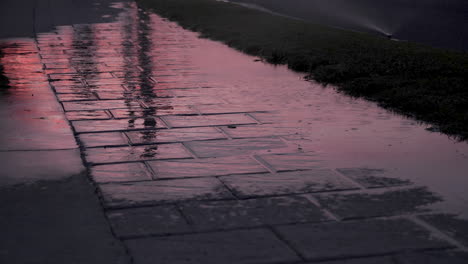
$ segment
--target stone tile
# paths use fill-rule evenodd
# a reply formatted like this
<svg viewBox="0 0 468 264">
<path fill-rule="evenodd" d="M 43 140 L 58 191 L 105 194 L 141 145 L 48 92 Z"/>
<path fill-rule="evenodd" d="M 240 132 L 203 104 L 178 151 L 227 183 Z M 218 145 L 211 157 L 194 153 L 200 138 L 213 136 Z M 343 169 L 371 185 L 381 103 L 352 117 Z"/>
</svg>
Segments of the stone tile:
<svg viewBox="0 0 468 264">
<path fill-rule="evenodd" d="M 358 182 L 362 185 L 368 188 L 372 188 L 393 186 L 406 185 L 411 184 L 410 180 L 401 179 L 389 172 L 382 169 L 368 168 L 338 168 L 337 171 L 350 178 Z"/>
<path fill-rule="evenodd" d="M 226 199 L 233 198 L 229 191 L 223 185 L 217 178 L 197 178 L 195 179 L 184 179 L 166 180 L 142 182 L 126 183 L 116 183 L 99 185 L 104 199 L 104 203 L 106 207 L 127 207 L 139 205 L 152 205 L 177 202 L 181 201 L 190 200 Z"/>
<path fill-rule="evenodd" d="M 257 151 L 268 151 L 268 150 L 284 148 L 288 147 L 283 141 L 277 138 L 256 138 L 252 139 L 239 139 L 220 141 L 219 140 L 213 141 L 199 141 L 189 142 L 185 145 L 193 150 L 195 154 L 199 157 L 205 158 L 210 157 L 217 157 L 239 155 L 243 155 L 253 153 Z"/>
<path fill-rule="evenodd" d="M 134 257 L 135 263 L 142 264 L 166 263 L 175 264 L 198 264 L 202 263 L 207 264 L 212 263 L 235 264 L 262 264 L 292 262 L 299 260 L 296 254 L 274 235 L 271 231 L 264 229 L 253 229 L 251 230 L 240 230 L 225 232 L 183 235 L 166 237 L 129 240 L 126 243 L 131 253 Z"/>
<path fill-rule="evenodd" d="M 319 163 L 318 156 L 313 154 L 301 154 L 294 153 L 290 154 L 280 154 L 260 155 L 260 158 L 269 164 L 277 171 L 287 171 L 302 170 L 313 169 L 319 167 Z"/>
<path fill-rule="evenodd" d="M 201 127 L 199 128 L 193 128 L 171 129 L 152 131 L 142 131 L 128 132 L 126 133 L 130 139 L 133 144 L 145 144 L 155 142 L 159 143 L 178 142 L 184 142 L 198 140 L 207 140 L 222 139 L 226 139 L 225 135 L 214 128 L 210 127 Z"/>
<path fill-rule="evenodd" d="M 85 152 L 86 160 L 91 163 L 97 164 L 98 163 L 109 163 L 118 162 L 137 161 L 146 160 L 169 159 L 173 159 L 192 158 L 192 157 L 181 144 L 175 144 L 154 145 L 142 146 L 123 147 L 101 148 L 97 148 L 87 149 Z"/>
<path fill-rule="evenodd" d="M 119 237 L 124 238 L 140 236 L 159 235 L 164 235 L 185 232 L 189 232 L 191 228 L 189 226 L 176 207 L 171 205 L 166 206 L 161 206 L 113 210 L 106 214 L 115 233 Z"/>
<path fill-rule="evenodd" d="M 393 258 L 388 256 L 383 256 L 381 257 L 375 257 L 357 258 L 333 261 L 319 262 L 321 264 L 401 264 L 396 262 L 395 262 Z M 318 263 L 316 262 L 310 262 L 309 264 Z"/>
<path fill-rule="evenodd" d="M 101 132 L 122 131 L 141 130 L 148 129 L 146 130 L 154 129 L 158 129 L 165 128 L 164 124 L 158 118 L 152 117 L 147 117 L 145 118 L 134 119 L 102 120 L 85 120 L 73 121 L 72 124 L 74 127 L 76 132 L 80 133 L 93 132 Z"/>
<path fill-rule="evenodd" d="M 86 147 L 98 147 L 109 146 L 124 145 L 128 145 L 128 141 L 124 134 L 123 133 L 115 132 L 111 132 L 109 133 L 97 133 L 81 134 L 80 133 L 79 138 L 82 144 Z"/>
<path fill-rule="evenodd" d="M 249 157 L 235 156 L 237 157 L 223 157 L 217 158 L 197 159 L 158 161 L 152 161 L 148 163 L 152 168 L 155 173 L 157 178 L 173 178 L 194 177 L 217 176 L 236 174 L 257 173 L 268 172 L 267 170 L 254 160 Z"/>
<path fill-rule="evenodd" d="M 92 93 L 75 93 L 71 94 L 61 93 L 62 94 L 57 94 L 58 99 L 63 102 L 70 101 L 74 101 L 93 100 L 97 100 L 97 97 Z"/>
<path fill-rule="evenodd" d="M 222 127 L 223 131 L 233 138 L 246 138 L 263 137 L 280 136 L 287 135 L 292 133 L 289 128 L 279 127 L 281 126 L 261 125 L 243 125 L 239 126 L 228 126 Z"/>
<path fill-rule="evenodd" d="M 268 107 L 263 107 L 256 105 L 252 106 L 240 105 L 234 105 L 230 104 L 228 105 L 224 104 L 220 104 L 210 105 L 204 104 L 206 105 L 198 105 L 196 106 L 199 111 L 204 114 L 217 114 L 238 113 L 255 112 L 259 112 L 267 110 Z"/>
<path fill-rule="evenodd" d="M 284 117 L 276 113 L 252 113 L 252 115 L 255 119 L 260 121 L 260 122 L 268 124 L 271 123 L 280 123 L 284 121 Z"/>
<path fill-rule="evenodd" d="M 224 176 L 220 178 L 239 197 L 245 198 L 250 197 L 278 195 L 304 193 L 310 193 L 337 190 L 343 190 L 356 189 L 356 187 L 330 170 L 320 169 L 316 170 L 280 173 L 276 174 L 256 174 L 232 176 Z"/>
<path fill-rule="evenodd" d="M 468 263 L 468 253 L 464 252 L 438 251 L 431 252 L 430 250 L 426 252 L 421 252 L 404 254 L 397 257 L 398 261 L 398 264 L 422 264 L 420 263 L 427 264 L 464 264 Z"/>
<path fill-rule="evenodd" d="M 347 194 L 316 195 L 315 197 L 319 200 L 320 204 L 342 219 L 362 218 L 371 217 L 399 215 L 403 214 L 424 212 L 430 210 L 429 206 L 442 200 L 437 196 L 423 187 L 419 187 L 409 189 L 390 191 L 384 191 L 363 193 Z"/>
<path fill-rule="evenodd" d="M 94 181 L 101 183 L 119 182 L 142 181 L 147 181 L 152 180 L 152 175 L 143 163 L 119 163 L 121 164 L 100 165 L 91 167 L 91 175 Z"/>
<path fill-rule="evenodd" d="M 430 214 L 421 216 L 422 219 L 434 226 L 448 235 L 463 243 L 464 245 L 468 247 L 468 220 L 462 218 L 455 215 L 447 214 Z"/>
<path fill-rule="evenodd" d="M 297 196 L 263 198 L 244 200 L 223 201 L 201 202 L 193 202 L 181 205 L 183 213 L 189 218 L 196 229 L 203 230 L 208 230 L 229 228 L 250 227 L 262 225 L 272 225 L 305 222 L 315 222 L 326 221 L 329 219 L 324 216 L 320 209 L 303 197 Z"/>
<path fill-rule="evenodd" d="M 256 124 L 256 121 L 250 117 L 244 114 L 227 114 L 223 115 L 218 115 L 196 116 L 166 116 L 162 119 L 172 127 L 188 127 L 211 126 L 229 125 L 252 124 Z"/>
<path fill-rule="evenodd" d="M 178 105 L 168 105 L 170 106 L 165 106 L 143 109 L 139 110 L 119 109 L 115 109 L 111 111 L 115 118 L 131 118 L 144 117 L 149 115 L 154 116 L 177 115 L 196 115 L 197 111 L 188 106 Z"/>
<path fill-rule="evenodd" d="M 63 104 L 65 111 L 74 111 L 95 110 L 117 109 L 119 108 L 140 108 L 140 104 L 135 101 L 113 100 L 102 100 L 98 101 L 94 101 L 72 102 L 64 102 Z"/>
<path fill-rule="evenodd" d="M 318 259 L 322 260 L 338 258 L 368 256 L 393 253 L 412 250 L 443 248 L 452 247 L 447 243 L 432 236 L 428 231 L 407 220 L 401 219 L 392 220 L 379 220 L 352 222 L 324 223 L 325 224 L 303 224 L 288 226 L 276 227 L 283 238 L 290 242 L 292 246 L 300 252 L 308 259 L 313 260 Z"/>
<path fill-rule="evenodd" d="M 132 97 L 132 94 L 129 92 L 125 92 L 125 90 L 119 89 L 120 90 L 106 91 L 97 91 L 96 93 L 99 99 L 104 100 L 116 100 L 121 99 L 128 98 Z"/>
<path fill-rule="evenodd" d="M 82 120 L 101 120 L 110 119 L 110 116 L 104 111 L 75 111 L 73 112 L 66 112 L 67 119 L 71 121 Z"/>
</svg>

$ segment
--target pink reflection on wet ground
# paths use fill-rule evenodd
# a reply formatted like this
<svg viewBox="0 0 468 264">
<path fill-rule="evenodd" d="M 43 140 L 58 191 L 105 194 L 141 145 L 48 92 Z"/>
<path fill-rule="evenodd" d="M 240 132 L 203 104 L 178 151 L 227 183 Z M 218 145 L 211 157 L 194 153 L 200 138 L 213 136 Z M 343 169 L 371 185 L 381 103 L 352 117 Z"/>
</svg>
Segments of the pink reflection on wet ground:
<svg viewBox="0 0 468 264">
<path fill-rule="evenodd" d="M 0 114 L 2 118 L 2 124 L 0 130 L 0 150 L 35 150 L 64 149 L 76 147 L 76 143 L 72 140 L 73 136 L 70 131 L 68 124 L 55 97 L 50 88 L 43 70 L 40 56 L 35 43 L 32 39 L 10 39 L 8 40 L 0 40 L 0 45 L 3 55 L 0 59 L 0 63 L 3 67 L 3 73 L 8 80 L 8 85 L 0 88 Z"/>
<path fill-rule="evenodd" d="M 427 126 L 379 108 L 376 104 L 337 93 L 333 88 L 304 81 L 301 74 L 292 72 L 284 67 L 268 65 L 216 42 L 198 38 L 196 33 L 185 31 L 175 24 L 137 8 L 134 4 L 122 4 L 125 8 L 116 22 L 58 27 L 54 32 L 39 35 L 37 39 L 40 61 L 37 53 L 28 59 L 32 68 L 16 68 L 19 80 L 22 74 L 47 85 L 42 73 L 35 77 L 35 63 L 42 62 L 46 74 L 77 134 L 89 165 L 116 166 L 133 163 L 144 164 L 155 180 L 159 177 L 155 168 L 165 172 L 168 168 L 160 168 L 156 165 L 183 160 L 184 166 L 192 160 L 204 169 L 201 177 L 214 176 L 204 161 L 217 157 L 232 157 L 262 166 L 282 180 L 271 182 L 270 175 L 253 170 L 250 176 L 215 178 L 211 177 L 207 188 L 205 180 L 184 182 L 184 176 L 175 174 L 165 178 L 176 178 L 181 183 L 173 197 L 165 183 L 140 183 L 140 179 L 119 175 L 117 183 L 106 177 L 105 199 L 111 207 L 125 207 L 140 202 L 147 206 L 161 197 L 150 192 L 164 189 L 176 200 L 203 197 L 225 197 L 225 185 L 242 195 L 257 187 L 265 196 L 314 192 L 316 189 L 302 186 L 314 177 L 298 180 L 303 174 L 294 171 L 318 169 L 316 173 L 323 174 L 324 181 L 317 184 L 318 191 L 368 189 L 411 183 L 429 187 L 431 191 L 442 195 L 446 201 L 443 211 L 464 214 L 468 213 L 464 205 L 468 200 L 465 188 L 468 183 L 468 145 L 464 142 L 456 142 L 446 136 L 424 130 Z M 330 172 L 341 174 L 336 181 L 328 182 Z M 22 59 L 4 56 L 5 63 L 13 65 L 10 61 Z M 193 185 L 201 188 L 192 195 L 188 186 Z M 142 197 L 138 196 L 140 188 L 146 192 Z M 401 180 L 384 182 L 385 178 Z M 381 183 L 371 182 L 380 177 Z M 36 49 L 34 44 L 30 43 L 31 49 Z"/>
</svg>

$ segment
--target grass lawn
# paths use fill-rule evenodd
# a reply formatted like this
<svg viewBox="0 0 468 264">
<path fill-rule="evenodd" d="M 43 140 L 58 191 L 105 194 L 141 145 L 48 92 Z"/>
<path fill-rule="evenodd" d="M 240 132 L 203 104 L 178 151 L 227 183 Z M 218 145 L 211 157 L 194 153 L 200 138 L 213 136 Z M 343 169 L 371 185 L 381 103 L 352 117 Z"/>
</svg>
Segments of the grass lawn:
<svg viewBox="0 0 468 264">
<path fill-rule="evenodd" d="M 468 139 L 468 53 L 437 49 L 413 43 L 393 41 L 387 39 L 366 34 L 341 30 L 269 14 L 228 3 L 211 0 L 136 0 L 141 6 L 152 10 L 158 14 L 178 23 L 185 28 L 200 32 L 202 36 L 221 41 L 236 49 L 255 56 L 259 56 L 272 63 L 279 64 L 287 64 L 290 69 L 307 73 L 309 78 L 325 84 L 334 84 L 342 91 L 350 95 L 363 97 L 377 102 L 382 106 L 432 124 L 441 131 L 461 139 Z"/>
</svg>

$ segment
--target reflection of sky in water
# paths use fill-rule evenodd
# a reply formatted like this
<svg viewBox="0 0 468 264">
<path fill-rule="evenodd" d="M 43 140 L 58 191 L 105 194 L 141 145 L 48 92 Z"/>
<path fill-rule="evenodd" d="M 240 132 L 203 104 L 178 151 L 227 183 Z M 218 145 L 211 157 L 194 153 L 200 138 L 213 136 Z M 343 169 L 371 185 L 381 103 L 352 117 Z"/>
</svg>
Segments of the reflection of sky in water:
<svg viewBox="0 0 468 264">
<path fill-rule="evenodd" d="M 446 199 L 443 211 L 466 213 L 468 175 L 468 145 L 464 142 L 457 142 L 443 135 L 426 131 L 426 126 L 381 109 L 373 103 L 351 98 L 338 93 L 331 87 L 324 87 L 315 83 L 303 81 L 301 74 L 293 73 L 284 67 L 265 64 L 216 42 L 197 38 L 195 33 L 183 31 L 173 23 L 162 22 L 161 18 L 129 6 L 119 17 L 118 22 L 95 24 L 59 27 L 52 37 L 38 38 L 39 48 L 50 56 L 43 56 L 42 62 L 49 68 L 61 69 L 71 73 L 69 80 L 52 81 L 53 88 L 62 95 L 79 91 L 84 96 L 107 98 L 101 102 L 109 105 L 109 115 L 129 119 L 122 129 L 149 129 L 137 135 L 139 144 L 158 143 L 158 131 L 152 129 L 162 122 L 155 117 L 169 113 L 198 114 L 188 104 L 198 109 L 227 108 L 272 110 L 272 113 L 258 113 L 253 116 L 264 123 L 269 123 L 270 129 L 284 131 L 290 135 L 284 137 L 304 152 L 314 152 L 323 165 L 332 168 L 376 168 L 385 170 L 385 176 L 413 181 L 417 185 L 426 186 Z M 16 101 L 29 94 L 19 92 L 25 84 L 14 80 L 44 81 L 40 68 L 7 68 L 15 65 L 7 62 L 14 59 L 29 65 L 29 60 L 38 61 L 38 56 L 12 58 L 7 55 L 2 59 L 8 76 L 13 78 L 10 99 Z M 149 146 L 128 154 L 152 157 L 158 154 L 158 148 Z"/>
</svg>

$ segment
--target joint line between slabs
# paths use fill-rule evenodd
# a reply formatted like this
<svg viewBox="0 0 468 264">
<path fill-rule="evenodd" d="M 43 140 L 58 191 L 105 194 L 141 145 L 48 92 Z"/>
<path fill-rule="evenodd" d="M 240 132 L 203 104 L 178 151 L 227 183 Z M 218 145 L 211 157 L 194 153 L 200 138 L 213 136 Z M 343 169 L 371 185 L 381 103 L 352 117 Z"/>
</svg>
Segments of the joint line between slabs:
<svg viewBox="0 0 468 264">
<path fill-rule="evenodd" d="M 271 165 L 258 155 L 256 154 L 251 155 L 249 156 L 263 167 L 269 171 L 269 172 L 273 174 L 277 174 L 277 171 Z"/>
<path fill-rule="evenodd" d="M 455 246 L 459 249 L 465 252 L 468 252 L 468 247 L 464 246 L 464 245 L 448 235 L 438 229 L 425 221 L 415 216 L 406 216 L 405 218 L 422 227 L 427 230 L 435 236 Z"/>
</svg>

